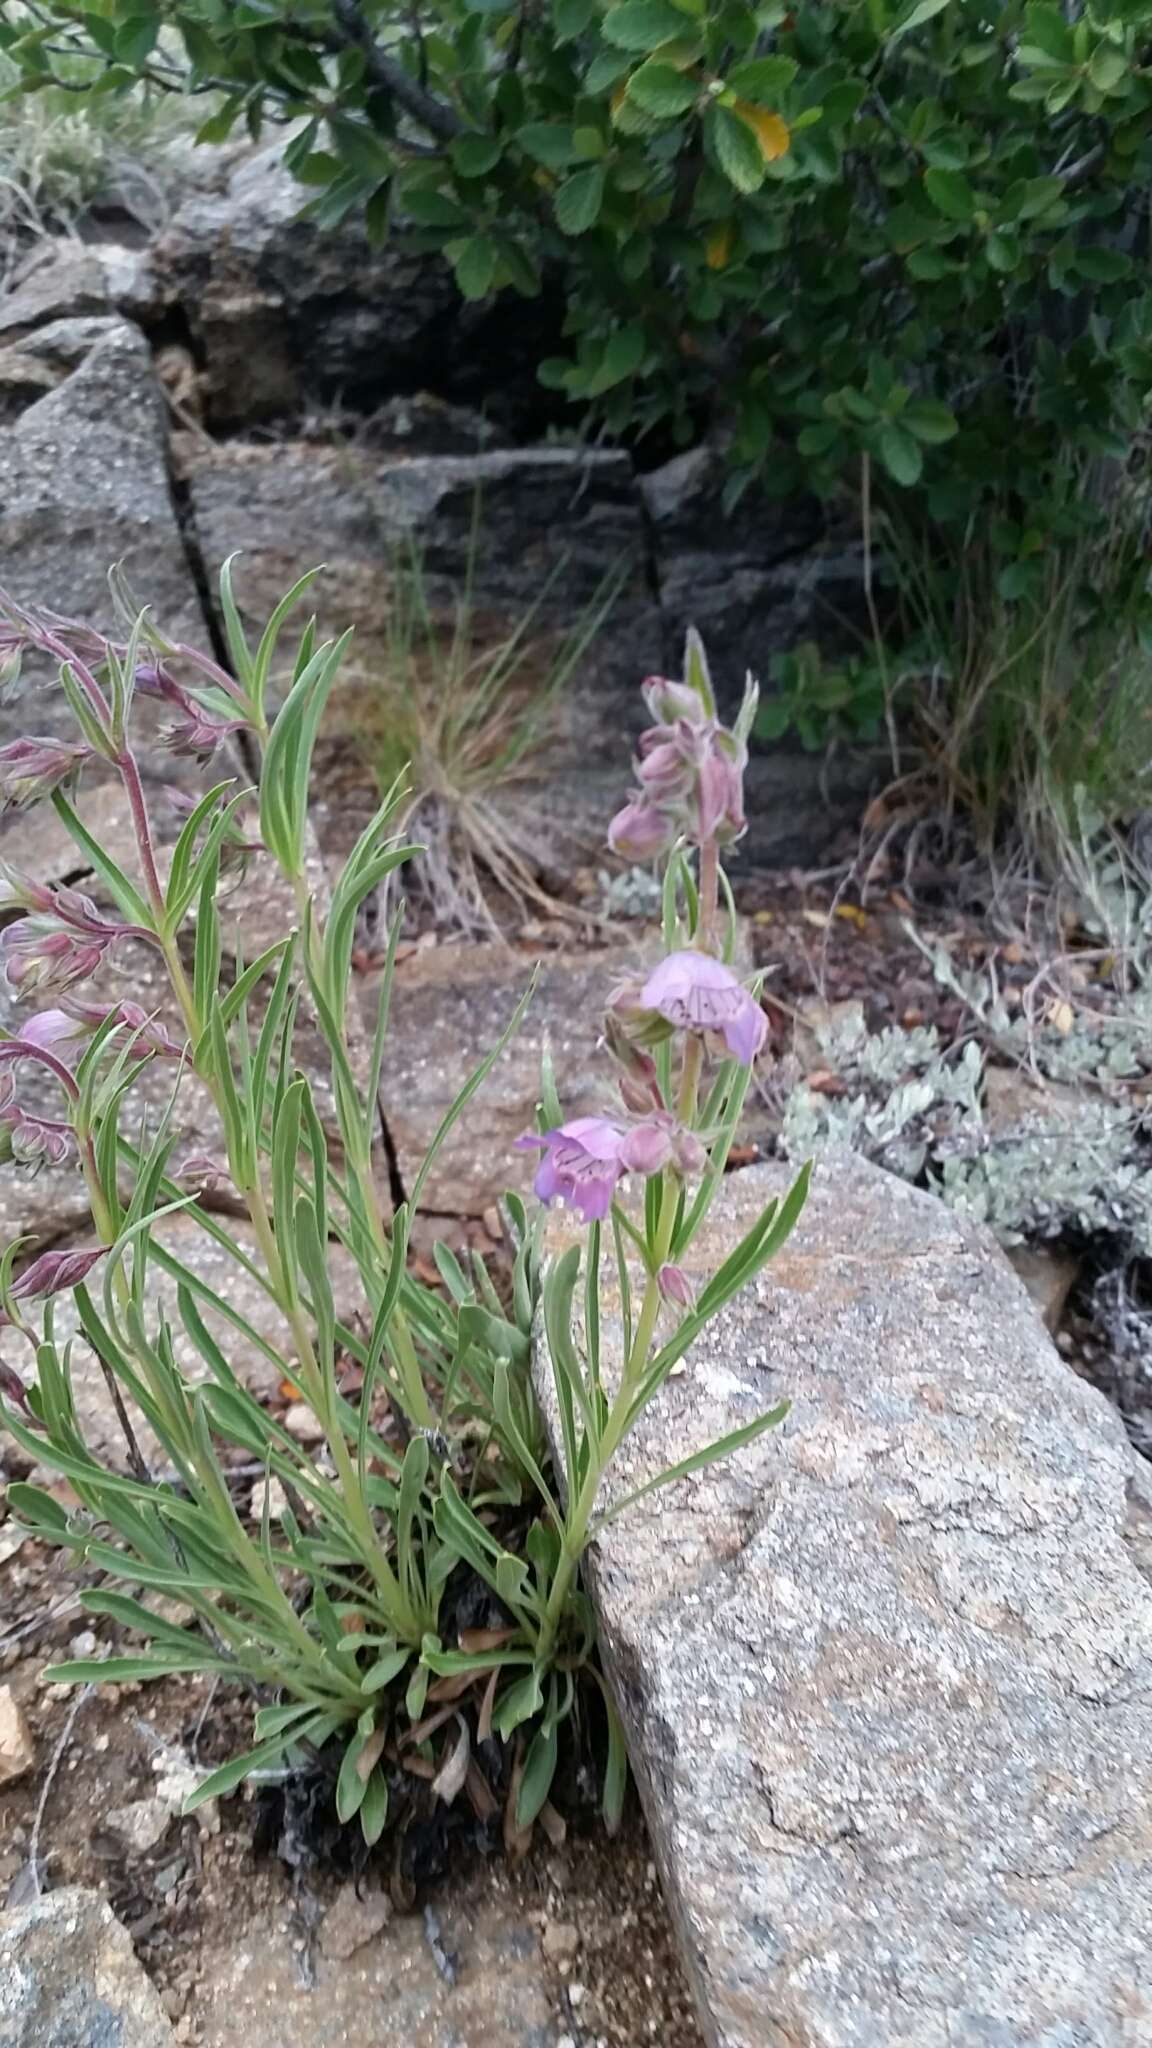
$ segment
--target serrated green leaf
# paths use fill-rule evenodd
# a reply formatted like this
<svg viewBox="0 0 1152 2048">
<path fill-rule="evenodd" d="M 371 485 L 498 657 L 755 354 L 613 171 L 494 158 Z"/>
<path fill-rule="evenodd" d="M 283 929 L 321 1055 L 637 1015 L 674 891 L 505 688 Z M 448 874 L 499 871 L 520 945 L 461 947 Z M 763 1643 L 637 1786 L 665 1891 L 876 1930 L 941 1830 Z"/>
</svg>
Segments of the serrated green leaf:
<svg viewBox="0 0 1152 2048">
<path fill-rule="evenodd" d="M 495 244 L 488 236 L 476 235 L 463 242 L 451 246 L 450 253 L 457 282 L 464 298 L 470 301 L 481 300 L 492 290 L 500 255 Z"/>
<path fill-rule="evenodd" d="M 624 0 L 624 4 L 611 7 L 601 23 L 602 33 L 607 41 L 622 49 L 643 52 L 653 51 L 668 42 L 684 36 L 687 24 L 684 14 L 667 0 Z"/>
<path fill-rule="evenodd" d="M 456 137 L 451 144 L 451 156 L 454 167 L 461 176 L 471 178 L 483 176 L 493 170 L 500 161 L 503 151 L 503 143 L 498 137 L 478 134 L 470 134 Z"/>
<path fill-rule="evenodd" d="M 515 139 L 518 145 L 537 161 L 549 168 L 559 170 L 566 169 L 577 160 L 578 153 L 575 147 L 573 130 L 565 123 L 540 121 L 527 124 L 517 131 Z"/>
<path fill-rule="evenodd" d="M 912 434 L 895 422 L 887 422 L 878 430 L 877 439 L 878 451 L 886 469 L 895 481 L 905 486 L 915 484 L 922 474 L 923 460 L 918 442 Z"/>
<path fill-rule="evenodd" d="M 718 165 L 726 178 L 741 193 L 750 194 L 758 190 L 764 181 L 768 165 L 755 131 L 728 108 L 719 107 L 712 110 L 707 123 Z"/>
<path fill-rule="evenodd" d="M 943 402 L 929 397 L 911 399 L 901 415 L 901 422 L 924 444 L 937 445 L 952 439 L 958 431 L 958 422 L 951 408 Z"/>
<path fill-rule="evenodd" d="M 976 210 L 976 196 L 968 180 L 961 172 L 935 167 L 924 172 L 924 189 L 938 211 L 947 218 L 955 221 L 966 222 L 972 219 Z"/>
<path fill-rule="evenodd" d="M 799 68 L 795 60 L 785 56 L 776 55 L 753 59 L 736 65 L 727 75 L 724 84 L 744 98 L 765 103 L 773 100 L 793 83 Z"/>
<path fill-rule="evenodd" d="M 675 117 L 689 110 L 700 96 L 700 83 L 694 76 L 666 63 L 653 59 L 642 65 L 628 80 L 627 94 L 645 113 L 659 117 Z"/>
<path fill-rule="evenodd" d="M 571 236 L 577 236 L 588 231 L 596 224 L 602 208 L 605 188 L 605 174 L 601 165 L 595 164 L 572 174 L 557 190 L 554 200 L 554 207 L 557 223 L 564 233 Z"/>
</svg>

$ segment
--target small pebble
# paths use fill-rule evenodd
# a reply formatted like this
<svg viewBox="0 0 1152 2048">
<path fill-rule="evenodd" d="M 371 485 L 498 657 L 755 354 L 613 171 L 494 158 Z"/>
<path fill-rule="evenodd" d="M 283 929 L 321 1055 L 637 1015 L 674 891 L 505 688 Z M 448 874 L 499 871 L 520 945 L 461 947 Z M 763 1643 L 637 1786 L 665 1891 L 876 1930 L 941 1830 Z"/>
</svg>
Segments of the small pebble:
<svg viewBox="0 0 1152 2048">
<path fill-rule="evenodd" d="M 310 1407 L 301 1402 L 291 1404 L 284 1416 L 284 1426 L 297 1441 L 306 1444 L 318 1444 L 324 1439 L 324 1430 L 318 1418 Z"/>
<path fill-rule="evenodd" d="M 32 1769 L 36 1760 L 34 1740 L 26 1719 L 10 1687 L 0 1687 L 0 1784 L 7 1784 L 15 1781 Z"/>
<path fill-rule="evenodd" d="M 579 1934 L 577 1928 L 570 1923 L 560 1922 L 549 1922 L 544 1927 L 541 1938 L 541 1944 L 545 1957 L 553 1961 L 562 1961 L 574 1955 L 579 1945 Z"/>
<path fill-rule="evenodd" d="M 104 1820 L 104 1828 L 132 1853 L 142 1855 L 159 1845 L 172 1819 L 172 1808 L 165 1799 L 153 1795 L 107 1813 Z"/>
</svg>

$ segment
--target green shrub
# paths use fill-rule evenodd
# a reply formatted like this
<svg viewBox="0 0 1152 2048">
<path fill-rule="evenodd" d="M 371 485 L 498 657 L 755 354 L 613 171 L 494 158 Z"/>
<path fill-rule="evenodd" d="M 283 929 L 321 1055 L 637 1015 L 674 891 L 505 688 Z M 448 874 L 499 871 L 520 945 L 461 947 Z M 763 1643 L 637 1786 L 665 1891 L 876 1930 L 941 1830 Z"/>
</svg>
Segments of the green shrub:
<svg viewBox="0 0 1152 2048">
<path fill-rule="evenodd" d="M 961 525 L 992 497 L 1011 497 L 1017 534 L 1000 538 L 1012 558 L 1074 509 L 1062 496 L 1061 448 L 1122 455 L 1152 382 L 1152 297 L 1140 288 L 1152 107 L 1148 52 L 1152 0 L 1055 5 L 1049 0 L 861 0 L 861 4 L 730 4 L 730 0 L 439 0 L 414 12 L 399 0 L 299 0 L 299 4 L 46 0 L 38 28 L 0 27 L 0 38 L 30 91 L 51 82 L 61 49 L 90 51 L 93 93 L 129 92 L 142 76 L 177 90 L 228 89 L 201 133 L 217 140 L 243 121 L 256 133 L 269 114 L 299 122 L 285 150 L 323 224 L 362 208 L 378 237 L 399 217 L 450 258 L 465 296 L 538 291 L 547 265 L 563 264 L 570 354 L 541 364 L 541 376 L 622 430 L 669 421 L 685 439 L 719 412 L 733 425 L 736 478 L 832 488 L 866 456 L 897 485 L 922 485 L 933 517 Z M 161 24 L 181 38 L 180 62 L 159 51 Z"/>
</svg>

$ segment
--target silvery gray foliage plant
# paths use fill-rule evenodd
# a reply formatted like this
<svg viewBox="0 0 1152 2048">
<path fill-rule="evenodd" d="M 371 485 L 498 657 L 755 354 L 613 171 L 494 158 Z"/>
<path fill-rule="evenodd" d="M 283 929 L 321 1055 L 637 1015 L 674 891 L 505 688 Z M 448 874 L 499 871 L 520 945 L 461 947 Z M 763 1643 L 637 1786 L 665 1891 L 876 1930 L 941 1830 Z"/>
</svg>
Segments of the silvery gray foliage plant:
<svg viewBox="0 0 1152 2048">
<path fill-rule="evenodd" d="M 684 679 L 649 678 L 635 797 L 612 826 L 616 844 L 662 860 L 663 960 L 632 986 L 605 991 L 603 1114 L 567 1119 L 546 1071 L 538 1126 L 520 1141 L 536 1158 L 535 1194 L 508 1196 L 513 1253 L 500 1273 L 437 1246 L 438 1286 L 416 1277 L 408 1245 L 432 1156 L 515 1031 L 520 1016 L 464 1082 L 403 1204 L 384 1200 L 375 1146 L 401 910 L 394 916 L 366 1066 L 350 1032 L 353 936 L 360 905 L 418 851 L 395 835 L 401 790 L 384 799 L 323 901 L 308 876 L 307 792 L 314 742 L 345 646 L 306 626 L 287 674 L 278 657 L 282 628 L 313 578 L 295 585 L 251 644 L 226 569 L 220 586 L 230 665 L 170 640 L 113 578 L 124 622 L 120 639 L 0 599 L 0 658 L 51 663 L 75 728 L 69 740 L 33 734 L 0 748 L 0 795 L 9 807 L 46 802 L 73 842 L 86 890 L 4 870 L 0 969 L 16 1022 L 0 1040 L 0 1136 L 13 1172 L 72 1163 L 84 1180 L 94 1228 L 91 1242 L 32 1255 L 20 1239 L 0 1259 L 3 1424 L 27 1454 L 68 1481 L 70 1503 L 26 1482 L 8 1493 L 23 1524 L 84 1563 L 87 1610 L 120 1625 L 130 1645 L 104 1660 L 57 1666 L 57 1680 L 142 1681 L 182 1672 L 245 1680 L 258 1696 L 253 1746 L 208 1776 L 195 1799 L 228 1793 L 249 1773 L 334 1757 L 336 1812 L 374 1842 L 414 1779 L 486 1816 L 505 1798 L 505 1831 L 520 1840 L 549 1801 L 562 1738 L 592 1688 L 607 1719 L 604 1812 L 618 1816 L 626 1770 L 620 1723 L 599 1665 L 580 1565 L 589 1542 L 635 1498 L 604 1486 L 617 1451 L 704 1326 L 785 1241 L 805 1199 L 805 1172 L 697 1289 L 684 1262 L 720 1185 L 766 1019 L 732 965 L 733 919 L 720 854 L 743 830 L 741 782 L 755 691 L 731 730 L 719 722 L 702 646 L 690 635 Z M 179 795 L 180 833 L 163 851 L 134 735 L 143 703 L 159 706 L 167 746 L 206 765 L 202 796 Z M 253 859 L 278 869 L 290 907 L 271 942 L 245 960 L 229 930 L 227 891 Z M 88 1440 L 77 1409 L 72 1321 L 101 1366 L 125 1429 L 119 1462 Z M 239 1346 L 258 1353 L 312 1411 L 318 1445 L 309 1449 L 255 1396 L 235 1361 Z M 212 1241 L 213 1257 L 266 1297 L 284 1334 L 275 1341 L 183 1252 L 189 1218 Z M 133 852 L 122 865 L 84 819 L 93 774 L 119 780 Z M 189 1081 L 208 1093 L 218 1126 L 218 1157 L 176 1163 L 181 1100 Z M 639 1493 L 673 1482 L 779 1423 L 784 1402 L 719 1443 L 694 1445 Z M 552 1458 L 531 1378 L 532 1332 L 539 1323 L 554 1384 L 560 1451 Z M 599 1305 L 605 1266 L 623 1305 L 623 1356 L 601 1346 Z M 562 1199 L 581 1228 L 565 1251 L 543 1257 L 545 1205 Z M 126 978 L 143 948 L 165 992 L 138 1003 Z M 255 1522 L 229 1476 L 237 1459 L 264 1476 Z M 357 1276 L 355 1313 L 333 1292 L 334 1249 Z M 324 1049 L 322 1088 L 303 1068 L 302 1023 Z M 235 771 L 237 740 L 256 771 L 251 789 Z M 173 1595 L 192 1613 L 187 1626 L 165 1617 Z M 333 1104 L 338 1143 L 321 1116 Z"/>
<path fill-rule="evenodd" d="M 800 1082 L 789 1094 L 782 1114 L 781 1145 L 787 1157 L 804 1158 L 840 1147 L 856 1150 L 909 1181 L 923 1181 L 958 1211 L 987 1222 L 1004 1245 L 1071 1234 L 1114 1237 L 1133 1252 L 1152 1256 L 1152 1174 L 1137 1115 L 1125 1101 L 1095 1090 L 1048 1101 L 1037 1087 L 1034 1102 L 1003 1118 L 989 1114 L 986 1055 L 974 1038 L 957 1051 L 945 1047 L 935 1027 L 868 1031 L 861 1004 L 851 1004 L 813 1029 L 823 1062 L 845 1082 L 845 1093 L 834 1097 Z M 1126 1033 L 1080 1027 L 1024 1038 L 1025 1026 L 990 996 L 987 981 L 957 976 L 949 964 L 946 983 L 981 1008 L 996 1050 L 1023 1058 L 1028 1047 L 1061 1084 L 1090 1077 L 1098 1084 L 1138 1070 L 1138 1040 L 1131 1016 Z"/>
</svg>

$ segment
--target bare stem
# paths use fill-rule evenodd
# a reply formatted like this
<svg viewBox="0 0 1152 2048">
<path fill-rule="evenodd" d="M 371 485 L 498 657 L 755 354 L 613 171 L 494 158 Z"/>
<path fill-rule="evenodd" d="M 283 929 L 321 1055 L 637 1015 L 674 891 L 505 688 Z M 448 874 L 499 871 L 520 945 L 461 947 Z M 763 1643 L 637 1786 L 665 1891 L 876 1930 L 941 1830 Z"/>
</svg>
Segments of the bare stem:
<svg viewBox="0 0 1152 2048">
<path fill-rule="evenodd" d="M 116 762 L 128 799 L 142 873 L 151 907 L 159 923 L 165 915 L 165 899 L 157 868 L 150 822 L 138 767 L 134 755 L 126 748 Z"/>
</svg>

